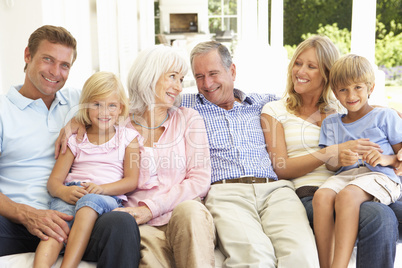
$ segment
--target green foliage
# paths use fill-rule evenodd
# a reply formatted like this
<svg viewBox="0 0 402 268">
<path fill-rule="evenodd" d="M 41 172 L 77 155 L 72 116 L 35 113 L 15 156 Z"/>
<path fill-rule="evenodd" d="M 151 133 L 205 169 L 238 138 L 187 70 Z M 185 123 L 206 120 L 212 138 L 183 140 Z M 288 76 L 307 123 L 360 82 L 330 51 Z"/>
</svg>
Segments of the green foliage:
<svg viewBox="0 0 402 268">
<path fill-rule="evenodd" d="M 219 0 L 208 0 L 208 10 L 209 16 L 217 16 L 221 15 L 222 10 L 221 1 Z"/>
<path fill-rule="evenodd" d="M 377 15 L 377 20 L 381 22 L 388 31 L 390 31 L 395 25 L 402 24 L 402 0 L 377 0 L 377 7 L 376 11 Z M 397 29 L 393 29 L 395 35 L 397 35 L 402 32 L 401 28 Z"/>
<path fill-rule="evenodd" d="M 323 26 L 321 23 L 316 33 L 314 34 L 309 33 L 307 34 L 303 34 L 302 37 L 303 41 L 313 35 L 320 34 L 320 35 L 324 35 L 330 38 L 335 45 L 337 46 L 339 50 L 341 55 L 343 55 L 349 53 L 351 48 L 351 35 L 350 31 L 346 28 L 342 29 L 339 29 L 337 23 L 333 23 L 332 25 L 327 25 Z"/>
<path fill-rule="evenodd" d="M 286 49 L 289 61 L 291 59 L 297 46 L 295 45 L 284 45 L 285 50 Z"/>
<path fill-rule="evenodd" d="M 390 30 L 387 30 L 384 24 L 378 21 L 377 22 L 375 52 L 375 61 L 376 65 L 381 67 L 389 75 L 388 79 L 393 80 L 401 79 L 402 53 L 401 54 L 402 44 L 402 24 L 398 24 L 393 21 L 390 22 Z M 314 35 L 319 34 L 328 36 L 338 48 L 341 54 L 342 55 L 350 53 L 351 43 L 351 34 L 349 30 L 345 28 L 343 29 L 339 29 L 337 24 L 335 23 L 331 25 L 319 25 L 318 30 L 314 33 L 309 33 L 301 35 L 302 41 Z M 289 59 L 291 58 L 297 45 L 284 45 L 288 52 Z"/>
<path fill-rule="evenodd" d="M 333 25 L 335 22 L 340 29 L 347 29 L 351 32 L 351 22 L 353 1 L 349 0 L 284 0 L 284 43 L 291 46 L 299 44 L 303 40 L 302 35 L 308 33 L 314 33 L 323 25 Z M 392 30 L 393 24 L 397 25 L 402 23 L 402 0 L 377 0 L 377 7 L 376 12 L 377 16 L 377 20 L 383 23 L 384 27 L 388 32 L 391 31 L 396 35 L 402 32 L 402 29 L 398 28 Z"/>
<path fill-rule="evenodd" d="M 390 30 L 386 29 L 384 24 L 380 22 L 377 22 L 377 32 L 376 47 L 375 46 L 376 53 L 375 58 L 377 66 L 384 66 L 388 68 L 396 66 L 402 66 L 402 55 L 401 51 L 402 47 L 402 24 L 400 23 L 397 24 L 395 21 L 390 21 Z"/>
<path fill-rule="evenodd" d="M 316 32 L 320 25 L 330 25 L 337 23 L 338 27 L 343 29 L 344 28 L 351 29 L 352 5 L 352 1 L 348 0 L 284 0 L 284 43 L 292 46 L 300 43 L 303 39 L 301 34 Z"/>
<path fill-rule="evenodd" d="M 345 28 L 340 30 L 336 22 L 331 25 L 325 25 L 319 24 L 318 30 L 314 33 L 309 33 L 301 35 L 302 41 L 314 35 L 324 35 L 330 38 L 333 42 L 338 48 L 341 54 L 342 55 L 346 54 L 350 52 L 351 44 L 351 34 L 349 30 Z M 284 45 L 288 52 L 288 57 L 291 58 L 296 48 L 296 44 L 292 46 Z"/>
</svg>

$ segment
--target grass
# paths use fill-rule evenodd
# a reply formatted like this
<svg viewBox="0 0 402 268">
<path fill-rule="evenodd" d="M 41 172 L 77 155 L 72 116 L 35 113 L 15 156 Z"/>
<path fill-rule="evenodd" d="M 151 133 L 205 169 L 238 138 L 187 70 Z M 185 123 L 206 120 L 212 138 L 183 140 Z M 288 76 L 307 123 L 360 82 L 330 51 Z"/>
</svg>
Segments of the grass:
<svg viewBox="0 0 402 268">
<path fill-rule="evenodd" d="M 402 112 L 402 86 L 387 86 L 386 85 L 385 90 L 386 97 L 388 101 L 388 106 L 397 110 L 400 112 Z"/>
</svg>

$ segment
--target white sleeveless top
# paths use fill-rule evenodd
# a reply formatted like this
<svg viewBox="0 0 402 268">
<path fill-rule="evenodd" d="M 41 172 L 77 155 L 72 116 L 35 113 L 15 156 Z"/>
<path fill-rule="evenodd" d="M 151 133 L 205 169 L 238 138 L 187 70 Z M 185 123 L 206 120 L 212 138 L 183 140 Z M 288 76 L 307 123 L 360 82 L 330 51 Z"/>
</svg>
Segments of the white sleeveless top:
<svg viewBox="0 0 402 268">
<path fill-rule="evenodd" d="M 287 151 L 289 158 L 301 156 L 320 150 L 319 143 L 320 127 L 288 112 L 285 105 L 285 99 L 280 99 L 282 100 L 267 103 L 263 108 L 261 112 L 271 116 L 277 120 L 282 124 L 285 134 L 285 139 L 287 147 Z M 307 174 L 292 180 L 296 189 L 303 186 L 320 186 L 326 179 L 334 174 L 334 173 L 326 169 L 324 164 Z"/>
</svg>

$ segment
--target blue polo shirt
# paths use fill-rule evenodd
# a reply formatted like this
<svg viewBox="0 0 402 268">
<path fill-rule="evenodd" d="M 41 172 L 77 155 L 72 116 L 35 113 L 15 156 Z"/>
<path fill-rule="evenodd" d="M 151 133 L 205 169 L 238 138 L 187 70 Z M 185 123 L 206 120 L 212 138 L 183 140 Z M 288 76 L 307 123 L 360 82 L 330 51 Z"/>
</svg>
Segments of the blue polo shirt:
<svg viewBox="0 0 402 268">
<path fill-rule="evenodd" d="M 78 106 L 80 91 L 75 89 L 64 89 L 56 93 L 56 96 L 49 110 L 42 99 L 33 100 L 23 96 L 18 92 L 22 86 L 11 87 L 7 95 L 0 95 L 0 191 L 15 202 L 29 205 L 38 209 L 49 209 L 50 196 L 47 191 L 46 184 L 55 162 L 54 155 L 54 144 L 58 136 L 60 130 L 72 117 L 75 113 Z"/>
</svg>

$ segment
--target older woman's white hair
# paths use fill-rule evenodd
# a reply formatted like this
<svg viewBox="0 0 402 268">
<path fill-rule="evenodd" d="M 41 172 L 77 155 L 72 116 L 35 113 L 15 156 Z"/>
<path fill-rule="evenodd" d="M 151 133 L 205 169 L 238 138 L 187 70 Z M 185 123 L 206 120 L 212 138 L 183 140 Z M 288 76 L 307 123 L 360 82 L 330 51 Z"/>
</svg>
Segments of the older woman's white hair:
<svg viewBox="0 0 402 268">
<path fill-rule="evenodd" d="M 155 97 L 156 93 L 155 88 L 156 84 L 160 77 L 166 73 L 173 71 L 177 71 L 185 75 L 188 71 L 188 65 L 184 57 L 182 57 L 179 51 L 171 47 L 162 45 L 155 45 L 140 52 L 133 63 L 128 75 L 128 90 L 130 102 L 130 112 L 138 115 L 142 115 L 146 109 L 150 110 L 155 102 Z M 180 106 L 180 96 L 175 101 L 174 106 Z"/>
</svg>

